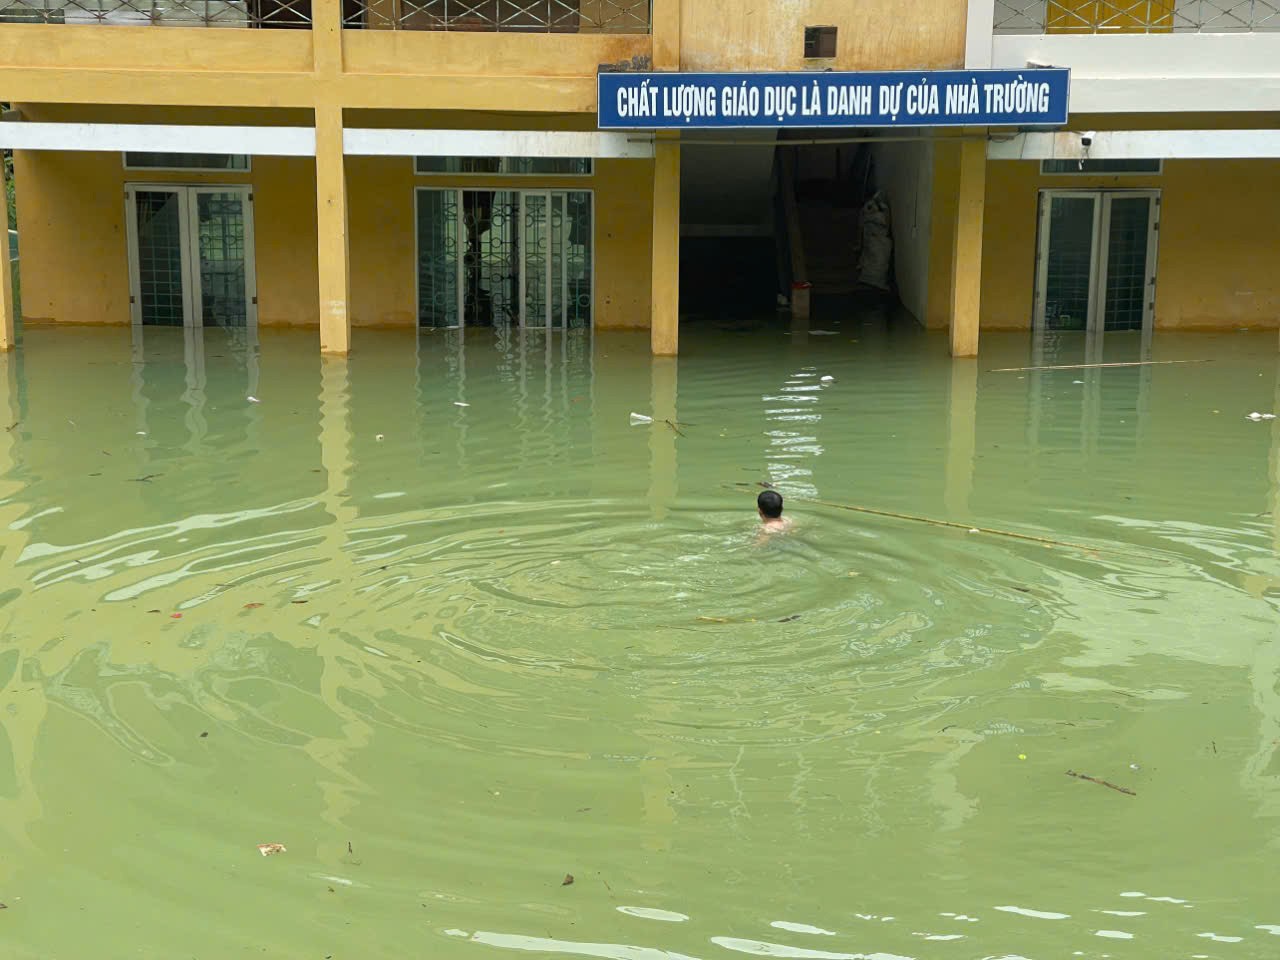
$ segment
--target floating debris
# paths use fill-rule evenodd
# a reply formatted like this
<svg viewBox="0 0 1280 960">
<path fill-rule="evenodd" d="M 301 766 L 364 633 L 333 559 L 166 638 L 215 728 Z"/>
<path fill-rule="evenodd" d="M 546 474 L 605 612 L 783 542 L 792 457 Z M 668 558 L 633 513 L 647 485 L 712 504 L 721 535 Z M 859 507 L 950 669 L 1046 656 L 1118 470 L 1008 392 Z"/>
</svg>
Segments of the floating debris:
<svg viewBox="0 0 1280 960">
<path fill-rule="evenodd" d="M 253 396 L 248 396 L 247 401 L 251 403 L 257 404 L 261 402 L 259 399 Z"/>
<path fill-rule="evenodd" d="M 562 886 L 572 885 L 575 881 L 572 874 L 566 874 L 562 882 Z"/>
<path fill-rule="evenodd" d="M 1262 413 L 1255 411 L 1247 415 L 1246 419 L 1256 422 L 1267 420 L 1272 420 L 1276 419 L 1276 414 L 1270 413 Z"/>
<path fill-rule="evenodd" d="M 1065 774 L 1071 777 L 1095 783 L 1124 794 L 1131 796 L 1137 796 L 1136 792 L 1129 789 L 1098 778 L 1068 770 Z"/>
<path fill-rule="evenodd" d="M 645 415 L 634 412 L 630 413 L 630 426 L 653 424 L 653 418 Z"/>
<path fill-rule="evenodd" d="M 263 857 L 265 857 L 281 853 L 287 852 L 285 845 L 281 843 L 262 843 L 257 845 L 257 849 Z"/>
</svg>

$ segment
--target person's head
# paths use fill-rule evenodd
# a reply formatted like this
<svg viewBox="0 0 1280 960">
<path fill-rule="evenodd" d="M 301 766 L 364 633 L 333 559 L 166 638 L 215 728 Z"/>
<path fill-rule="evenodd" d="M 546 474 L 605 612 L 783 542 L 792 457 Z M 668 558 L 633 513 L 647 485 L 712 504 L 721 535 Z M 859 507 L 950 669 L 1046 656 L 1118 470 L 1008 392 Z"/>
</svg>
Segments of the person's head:
<svg viewBox="0 0 1280 960">
<path fill-rule="evenodd" d="M 774 490 L 766 490 L 759 494 L 757 501 L 759 513 L 763 519 L 777 519 L 781 517 L 783 509 L 783 497 Z"/>
</svg>

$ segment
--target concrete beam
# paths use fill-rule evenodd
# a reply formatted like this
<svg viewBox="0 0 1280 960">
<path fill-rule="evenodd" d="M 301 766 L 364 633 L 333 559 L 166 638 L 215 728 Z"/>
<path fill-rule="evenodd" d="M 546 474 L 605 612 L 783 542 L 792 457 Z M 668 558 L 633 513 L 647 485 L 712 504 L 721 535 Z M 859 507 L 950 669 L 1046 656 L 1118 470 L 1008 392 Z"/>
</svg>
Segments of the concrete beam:
<svg viewBox="0 0 1280 960">
<path fill-rule="evenodd" d="M 628 159 L 651 159 L 655 156 L 652 138 L 620 132 L 372 129 L 352 128 L 344 131 L 344 150 L 347 155 L 422 156 L 495 156 L 619 158 Z"/>
<path fill-rule="evenodd" d="M 0 148 L 31 150 L 243 154 L 273 156 L 315 156 L 315 130 L 309 127 L 81 123 L 17 122 L 0 120 Z"/>
<path fill-rule="evenodd" d="M 1071 68 L 1072 72 L 1070 100 L 1071 114 L 1094 113 L 1248 112 L 1274 110 L 1280 90 L 1280 32 L 1226 34 L 1196 34 L 1188 33 L 1090 35 L 1001 35 L 993 37 L 991 67 L 1002 69 L 1021 69 L 1031 64 Z"/>
<path fill-rule="evenodd" d="M 1006 139 L 997 138 L 989 141 L 987 155 L 989 160 L 1100 159 L 1280 159 L 1280 130 L 1154 130 L 1150 131 L 1105 131 L 1092 133 L 1092 143 L 1086 149 L 1082 141 L 1082 131 L 1022 133 Z"/>
</svg>

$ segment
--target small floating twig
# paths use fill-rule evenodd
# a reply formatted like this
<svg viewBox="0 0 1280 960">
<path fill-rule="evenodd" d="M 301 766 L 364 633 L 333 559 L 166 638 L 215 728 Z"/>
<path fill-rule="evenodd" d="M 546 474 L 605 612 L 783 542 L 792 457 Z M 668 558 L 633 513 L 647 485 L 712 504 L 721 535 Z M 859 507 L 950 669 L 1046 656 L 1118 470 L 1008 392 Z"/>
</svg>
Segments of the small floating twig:
<svg viewBox="0 0 1280 960">
<path fill-rule="evenodd" d="M 1137 796 L 1136 792 L 1127 788 L 1117 785 L 1108 781 L 1070 770 L 1065 773 L 1071 777 L 1091 782 L 1111 789 L 1129 796 Z"/>
<path fill-rule="evenodd" d="M 681 437 L 685 437 L 685 435 L 679 428 L 676 423 L 666 418 L 663 422 L 671 428 L 675 434 Z"/>
<path fill-rule="evenodd" d="M 1017 367 L 1011 368 L 995 368 L 988 372 L 1027 372 L 1082 369 L 1132 367 L 1154 365 L 1185 364 L 1214 362 L 1211 359 L 1189 359 L 1181 360 L 1143 361 L 1075 364 L 1065 365 Z"/>
</svg>

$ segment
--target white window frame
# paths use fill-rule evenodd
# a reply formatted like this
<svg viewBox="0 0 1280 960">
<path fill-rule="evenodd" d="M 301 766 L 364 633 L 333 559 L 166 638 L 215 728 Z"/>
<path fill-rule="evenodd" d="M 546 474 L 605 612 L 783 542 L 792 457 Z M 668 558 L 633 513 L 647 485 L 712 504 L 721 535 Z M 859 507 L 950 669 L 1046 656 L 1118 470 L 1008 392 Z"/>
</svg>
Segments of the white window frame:
<svg viewBox="0 0 1280 960">
<path fill-rule="evenodd" d="M 142 327 L 142 304 L 136 216 L 136 192 L 164 192 L 177 193 L 182 197 L 179 215 L 181 236 L 186 240 L 181 251 L 184 288 L 184 327 L 202 328 L 203 296 L 196 253 L 198 239 L 191 215 L 194 204 L 191 200 L 200 193 L 242 193 L 245 224 L 246 329 L 256 330 L 258 321 L 258 298 L 256 282 L 256 251 L 253 210 L 253 187 L 248 184 L 130 182 L 125 184 L 125 217 L 129 280 L 131 323 Z"/>
<path fill-rule="evenodd" d="M 597 291 L 598 263 L 596 192 L 592 188 L 562 189 L 555 187 L 522 189 L 507 187 L 469 186 L 464 187 L 415 185 L 413 189 L 413 262 L 414 318 L 415 328 L 421 333 L 422 326 L 419 320 L 420 295 L 418 270 L 420 261 L 419 235 L 417 215 L 419 193 L 452 191 L 458 194 L 457 275 L 456 279 L 458 324 L 434 329 L 454 330 L 465 329 L 465 303 L 464 260 L 465 240 L 461 194 L 465 192 L 514 192 L 518 194 L 522 221 L 525 207 L 525 194 L 584 193 L 589 195 L 591 226 L 591 323 L 586 329 L 591 332 L 595 330 L 598 305 Z M 539 330 L 555 332 L 569 332 L 567 321 L 563 326 L 555 327 L 545 325 L 535 326 L 526 323 L 525 304 L 524 231 L 522 227 L 516 253 L 520 267 L 519 297 L 520 301 L 520 329 Z M 567 267 L 562 272 L 562 307 L 567 313 L 568 305 L 567 286 L 568 274 Z M 549 316 L 552 299 L 550 293 L 551 257 L 547 259 L 547 310 Z M 550 240 L 551 205 L 548 200 L 548 236 Z"/>
<path fill-rule="evenodd" d="M 1086 333 L 1091 337 L 1101 338 L 1104 333 L 1105 303 L 1107 280 L 1107 257 L 1103 242 L 1110 234 L 1110 204 L 1107 198 L 1147 196 L 1152 199 L 1149 212 L 1145 287 L 1149 296 L 1144 309 L 1142 333 L 1144 346 L 1148 346 L 1153 331 L 1162 191 L 1158 188 L 1112 189 L 1071 189 L 1048 188 L 1039 190 L 1037 206 L 1037 231 L 1033 310 L 1033 333 L 1038 337 L 1046 333 L 1045 310 L 1050 233 L 1046 213 L 1054 197 L 1094 198 L 1094 210 L 1089 299 L 1089 312 L 1086 321 Z"/>
<path fill-rule="evenodd" d="M 486 172 L 461 172 L 419 171 L 417 164 L 419 159 L 428 159 L 428 157 L 413 156 L 409 158 L 415 176 L 433 178 L 446 177 L 477 178 L 481 177 L 526 179 L 535 178 L 578 180 L 595 176 L 595 157 L 574 157 L 569 159 L 587 159 L 589 164 L 588 172 L 582 173 L 504 172 L 500 173 Z M 560 157 L 536 157 L 533 159 L 565 159 Z"/>
<path fill-rule="evenodd" d="M 184 151 L 137 150 L 137 151 L 121 151 L 122 168 L 127 171 L 160 172 L 170 172 L 187 174 L 198 173 L 210 173 L 223 175 L 252 173 L 253 167 L 253 155 L 247 154 L 227 153 L 228 156 L 245 156 L 247 160 L 247 167 L 241 168 L 175 167 L 145 166 L 130 165 L 127 160 L 128 153 L 183 153 Z M 211 151 L 198 151 L 205 154 Z"/>
<path fill-rule="evenodd" d="M 1157 160 L 1157 169 L 1152 171 L 1117 170 L 1113 171 L 1080 170 L 1078 166 L 1073 170 L 1063 171 L 1046 171 L 1046 165 L 1055 160 L 1045 159 L 1040 160 L 1040 176 L 1045 177 L 1154 177 L 1162 176 L 1164 172 L 1164 158 L 1145 158 Z M 1098 161 L 1107 162 L 1107 158 L 1097 158 Z"/>
</svg>

